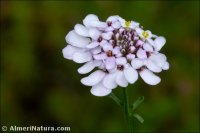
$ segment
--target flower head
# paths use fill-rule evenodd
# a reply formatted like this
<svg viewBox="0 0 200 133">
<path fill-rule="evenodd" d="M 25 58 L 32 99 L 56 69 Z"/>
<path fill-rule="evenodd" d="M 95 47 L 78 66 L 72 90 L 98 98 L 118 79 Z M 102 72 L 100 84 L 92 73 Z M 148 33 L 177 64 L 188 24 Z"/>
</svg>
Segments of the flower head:
<svg viewBox="0 0 200 133">
<path fill-rule="evenodd" d="M 81 83 L 87 86 L 91 86 L 91 93 L 96 96 L 105 96 L 111 93 L 113 89 L 119 86 L 123 87 L 127 87 L 129 83 L 132 84 L 136 82 L 138 78 L 138 74 L 148 85 L 154 85 L 158 84 L 162 80 L 158 76 L 154 74 L 165 70 L 169 69 L 169 64 L 165 55 L 160 53 L 159 52 L 166 42 L 165 38 L 161 36 L 154 35 L 148 30 L 143 30 L 143 28 L 139 26 L 139 23 L 132 21 L 127 21 L 117 15 L 108 17 L 108 19 L 104 22 L 100 21 L 96 15 L 90 14 L 84 18 L 83 23 L 84 25 L 80 24 L 76 24 L 73 30 L 68 33 L 65 39 L 68 44 L 63 50 L 63 54 L 66 59 L 72 60 L 77 63 L 86 63 L 77 70 L 81 74 L 86 74 L 93 71 L 90 75 L 86 77 L 81 79 Z"/>
</svg>

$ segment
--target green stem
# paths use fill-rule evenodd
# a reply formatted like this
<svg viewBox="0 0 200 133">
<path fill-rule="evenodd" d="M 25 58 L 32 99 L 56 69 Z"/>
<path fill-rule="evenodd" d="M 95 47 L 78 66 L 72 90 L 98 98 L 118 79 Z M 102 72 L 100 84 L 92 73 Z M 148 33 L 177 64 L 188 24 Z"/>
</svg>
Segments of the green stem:
<svg viewBox="0 0 200 133">
<path fill-rule="evenodd" d="M 129 105 L 128 99 L 127 88 L 123 88 L 124 102 L 124 106 L 125 118 L 128 125 L 128 131 L 129 133 L 133 133 L 133 128 L 132 125 L 133 127 L 132 122 L 130 116 L 131 118 L 130 114 Z"/>
</svg>

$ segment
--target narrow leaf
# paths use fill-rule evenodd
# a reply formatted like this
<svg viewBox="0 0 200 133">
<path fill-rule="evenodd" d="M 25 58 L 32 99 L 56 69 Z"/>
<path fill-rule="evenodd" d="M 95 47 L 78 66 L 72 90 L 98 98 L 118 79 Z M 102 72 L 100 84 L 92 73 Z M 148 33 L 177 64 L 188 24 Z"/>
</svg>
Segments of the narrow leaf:
<svg viewBox="0 0 200 133">
<path fill-rule="evenodd" d="M 115 101 L 119 106 L 123 106 L 123 104 L 121 100 L 113 93 L 112 93 L 108 96 Z"/>
<path fill-rule="evenodd" d="M 133 117 L 134 117 L 141 123 L 145 122 L 144 121 L 144 120 L 139 114 L 135 113 L 134 112 Z"/>
<path fill-rule="evenodd" d="M 144 96 L 142 96 L 138 98 L 132 105 L 132 110 L 135 110 L 144 100 Z"/>
</svg>

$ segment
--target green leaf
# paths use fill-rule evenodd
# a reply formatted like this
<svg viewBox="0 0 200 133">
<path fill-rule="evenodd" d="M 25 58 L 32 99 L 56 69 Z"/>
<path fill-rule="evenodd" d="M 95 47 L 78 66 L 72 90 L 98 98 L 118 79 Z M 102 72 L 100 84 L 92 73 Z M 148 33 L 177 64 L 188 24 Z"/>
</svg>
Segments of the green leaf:
<svg viewBox="0 0 200 133">
<path fill-rule="evenodd" d="M 141 123 L 145 122 L 144 121 L 144 120 L 139 114 L 135 113 L 134 112 L 133 117 L 134 117 Z"/>
<path fill-rule="evenodd" d="M 132 110 L 135 110 L 144 100 L 144 96 L 142 96 L 138 98 L 132 105 Z"/>
<path fill-rule="evenodd" d="M 113 93 L 112 93 L 108 96 L 115 101 L 119 106 L 123 106 L 123 104 L 121 100 Z"/>
</svg>

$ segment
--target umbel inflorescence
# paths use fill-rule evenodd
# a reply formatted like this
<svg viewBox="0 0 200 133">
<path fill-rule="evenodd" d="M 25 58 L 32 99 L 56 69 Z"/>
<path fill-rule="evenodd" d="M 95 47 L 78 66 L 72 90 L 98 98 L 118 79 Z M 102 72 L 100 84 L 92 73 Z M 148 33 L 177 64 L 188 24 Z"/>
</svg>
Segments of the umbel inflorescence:
<svg viewBox="0 0 200 133">
<path fill-rule="evenodd" d="M 85 74 L 93 71 L 89 76 L 81 79 L 81 83 L 87 86 L 92 86 L 91 93 L 96 96 L 105 96 L 111 93 L 113 89 L 119 86 L 123 87 L 127 87 L 129 82 L 131 84 L 135 83 L 138 78 L 138 73 L 145 82 L 150 85 L 154 85 L 158 84 L 161 80 L 158 76 L 154 74 L 165 70 L 169 69 L 169 64 L 165 55 L 159 52 L 166 42 L 164 37 L 153 34 L 148 30 L 144 30 L 137 22 L 133 21 L 127 21 L 117 15 L 108 17 L 108 19 L 104 22 L 100 21 L 96 15 L 90 14 L 84 18 L 83 24 L 76 24 L 73 30 L 68 33 L 65 39 L 68 44 L 63 50 L 64 58 L 72 60 L 77 63 L 86 63 L 77 70 L 81 74 Z"/>
</svg>

